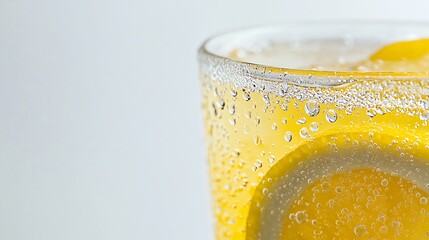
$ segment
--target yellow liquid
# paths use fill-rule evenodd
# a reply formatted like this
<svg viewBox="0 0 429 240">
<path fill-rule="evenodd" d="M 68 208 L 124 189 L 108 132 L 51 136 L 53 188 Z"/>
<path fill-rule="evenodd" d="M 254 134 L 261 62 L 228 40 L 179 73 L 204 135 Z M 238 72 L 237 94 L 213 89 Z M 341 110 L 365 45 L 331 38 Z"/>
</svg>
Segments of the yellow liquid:
<svg viewBox="0 0 429 240">
<path fill-rule="evenodd" d="M 204 108 L 212 191 L 214 198 L 214 212 L 216 219 L 216 239 L 426 239 L 429 235 L 429 136 L 427 104 L 427 81 L 369 80 L 357 81 L 338 87 L 320 87 L 258 81 L 259 86 L 240 86 L 231 82 L 224 82 L 202 72 Z"/>
</svg>

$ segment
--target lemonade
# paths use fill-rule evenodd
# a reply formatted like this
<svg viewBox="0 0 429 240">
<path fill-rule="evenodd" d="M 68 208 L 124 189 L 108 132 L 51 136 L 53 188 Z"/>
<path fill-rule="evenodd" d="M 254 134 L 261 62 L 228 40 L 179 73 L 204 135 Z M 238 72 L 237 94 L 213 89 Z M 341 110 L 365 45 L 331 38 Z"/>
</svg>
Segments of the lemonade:
<svg viewBox="0 0 429 240">
<path fill-rule="evenodd" d="M 216 239 L 429 239 L 429 79 L 429 41 L 414 34 L 412 39 L 400 34 L 389 39 L 369 38 L 373 26 L 361 26 L 344 37 L 343 28 L 328 27 L 323 38 L 308 31 L 289 30 L 285 27 L 251 30 L 221 36 L 208 41 L 200 52 L 201 76 L 212 193 L 214 201 L 213 209 L 216 220 Z M 398 29 L 390 25 L 390 31 Z M 294 35 L 288 31 L 298 31 Z"/>
</svg>

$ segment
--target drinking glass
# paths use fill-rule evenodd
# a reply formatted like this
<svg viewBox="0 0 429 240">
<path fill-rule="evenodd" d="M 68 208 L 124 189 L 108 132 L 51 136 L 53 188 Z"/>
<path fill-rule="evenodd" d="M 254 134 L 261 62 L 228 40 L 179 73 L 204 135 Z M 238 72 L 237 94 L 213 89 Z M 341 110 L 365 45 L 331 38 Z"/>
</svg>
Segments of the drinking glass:
<svg viewBox="0 0 429 240">
<path fill-rule="evenodd" d="M 429 37 L 429 23 L 392 23 L 326 22 L 322 23 L 298 23 L 251 28 L 218 35 L 207 40 L 199 50 L 199 60 L 207 151 L 217 239 L 371 239 L 426 239 L 429 235 L 429 99 L 429 73 L 410 64 L 393 65 L 385 70 L 379 70 L 380 61 L 368 66 L 364 64 L 371 54 L 389 43 Z"/>
</svg>

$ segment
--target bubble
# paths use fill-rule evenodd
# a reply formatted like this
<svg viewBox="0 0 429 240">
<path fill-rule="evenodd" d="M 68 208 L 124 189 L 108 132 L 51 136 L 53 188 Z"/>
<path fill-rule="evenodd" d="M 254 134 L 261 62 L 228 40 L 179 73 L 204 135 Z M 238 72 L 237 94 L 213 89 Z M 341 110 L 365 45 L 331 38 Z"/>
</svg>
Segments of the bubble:
<svg viewBox="0 0 429 240">
<path fill-rule="evenodd" d="M 329 109 L 326 114 L 326 117 L 327 121 L 331 122 L 329 123 L 334 123 L 337 119 L 337 114 L 335 110 L 331 109 Z"/>
<path fill-rule="evenodd" d="M 312 117 L 318 115 L 320 111 L 320 107 L 318 103 L 315 101 L 308 101 L 305 106 L 305 111 L 308 115 Z"/>
<path fill-rule="evenodd" d="M 312 122 L 310 125 L 310 130 L 314 132 L 318 131 L 319 126 L 318 125 L 316 122 Z"/>
<path fill-rule="evenodd" d="M 358 236 L 363 236 L 367 231 L 366 226 L 362 224 L 358 225 L 354 228 L 354 233 Z"/>
<path fill-rule="evenodd" d="M 287 131 L 286 133 L 285 131 L 284 138 L 287 142 L 291 142 L 292 138 L 292 133 L 289 131 Z"/>
<path fill-rule="evenodd" d="M 304 128 L 301 128 L 300 132 L 300 136 L 303 138 L 308 138 L 310 136 L 307 128 L 303 127 Z"/>
<path fill-rule="evenodd" d="M 342 192 L 343 191 L 342 187 L 338 186 L 335 188 L 335 192 L 338 194 Z"/>
<path fill-rule="evenodd" d="M 397 229 L 398 228 L 401 226 L 401 223 L 397 221 L 392 221 L 391 225 L 392 227 Z"/>
<path fill-rule="evenodd" d="M 304 220 L 305 222 L 307 218 L 307 214 L 303 211 L 299 211 L 296 213 L 296 217 L 295 219 L 298 224 L 300 224 L 304 222 Z"/>
<path fill-rule="evenodd" d="M 384 223 L 386 221 L 386 217 L 384 215 L 380 214 L 377 219 L 379 222 Z"/>
<path fill-rule="evenodd" d="M 385 187 L 388 185 L 388 180 L 387 179 L 383 179 L 381 182 L 381 185 Z"/>
<path fill-rule="evenodd" d="M 386 226 L 382 226 L 379 228 L 379 232 L 383 234 L 386 234 L 388 231 L 388 227 Z"/>
<path fill-rule="evenodd" d="M 268 188 L 264 188 L 262 191 L 263 195 L 267 195 L 269 192 Z"/>
<path fill-rule="evenodd" d="M 428 201 L 429 200 L 425 197 L 421 197 L 420 199 L 420 203 L 424 205 L 426 205 Z"/>
</svg>

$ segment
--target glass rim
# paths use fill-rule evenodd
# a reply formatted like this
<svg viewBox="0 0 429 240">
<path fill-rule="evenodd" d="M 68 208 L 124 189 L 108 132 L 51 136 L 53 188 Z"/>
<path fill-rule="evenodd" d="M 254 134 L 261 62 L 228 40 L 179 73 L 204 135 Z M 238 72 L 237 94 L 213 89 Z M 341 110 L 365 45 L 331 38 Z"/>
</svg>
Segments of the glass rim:
<svg viewBox="0 0 429 240">
<path fill-rule="evenodd" d="M 223 74 L 245 74 L 254 78 L 272 81 L 279 81 L 289 83 L 296 83 L 301 85 L 336 86 L 359 80 L 384 79 L 405 80 L 429 80 L 429 71 L 392 71 L 368 71 L 364 72 L 352 71 L 317 70 L 282 67 L 278 67 L 267 64 L 253 63 L 249 61 L 239 60 L 224 56 L 209 49 L 209 44 L 222 37 L 235 34 L 239 35 L 251 31 L 263 30 L 279 28 L 286 29 L 296 27 L 316 28 L 318 26 L 332 27 L 339 26 L 360 26 L 364 27 L 375 26 L 406 26 L 412 28 L 423 27 L 428 29 L 427 33 L 429 38 L 429 21 L 375 20 L 328 20 L 316 21 L 313 20 L 309 21 L 298 21 L 279 24 L 272 24 L 247 27 L 216 34 L 206 39 L 199 48 L 198 53 L 198 58 L 201 65 L 207 62 L 213 65 L 217 65 L 223 71 Z"/>
</svg>

